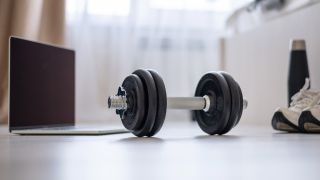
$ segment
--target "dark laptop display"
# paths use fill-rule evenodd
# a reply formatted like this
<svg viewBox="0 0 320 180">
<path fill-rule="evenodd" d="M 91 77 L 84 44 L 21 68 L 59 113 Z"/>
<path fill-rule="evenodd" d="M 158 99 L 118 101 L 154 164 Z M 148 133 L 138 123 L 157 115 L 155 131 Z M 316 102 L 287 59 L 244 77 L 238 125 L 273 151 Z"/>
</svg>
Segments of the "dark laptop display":
<svg viewBox="0 0 320 180">
<path fill-rule="evenodd" d="M 34 42 L 13 37 L 10 37 L 10 64 L 9 89 L 10 93 L 9 116 L 10 131 L 17 129 L 51 126 L 57 126 L 74 125 L 75 121 L 75 51 Z"/>
</svg>

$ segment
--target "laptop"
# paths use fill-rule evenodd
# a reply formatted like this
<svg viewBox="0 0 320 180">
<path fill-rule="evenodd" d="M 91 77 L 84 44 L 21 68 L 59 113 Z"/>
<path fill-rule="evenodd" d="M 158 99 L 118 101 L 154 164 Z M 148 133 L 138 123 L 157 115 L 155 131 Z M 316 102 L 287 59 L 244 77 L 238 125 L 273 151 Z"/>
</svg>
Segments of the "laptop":
<svg viewBox="0 0 320 180">
<path fill-rule="evenodd" d="M 99 135 L 121 133 L 125 133 L 129 131 L 116 127 L 111 127 L 106 129 L 96 128 L 80 128 L 75 126 L 75 51 L 68 49 L 27 40 L 16 37 L 10 37 L 9 42 L 10 51 L 9 54 L 9 131 L 14 134 L 51 135 Z"/>
</svg>

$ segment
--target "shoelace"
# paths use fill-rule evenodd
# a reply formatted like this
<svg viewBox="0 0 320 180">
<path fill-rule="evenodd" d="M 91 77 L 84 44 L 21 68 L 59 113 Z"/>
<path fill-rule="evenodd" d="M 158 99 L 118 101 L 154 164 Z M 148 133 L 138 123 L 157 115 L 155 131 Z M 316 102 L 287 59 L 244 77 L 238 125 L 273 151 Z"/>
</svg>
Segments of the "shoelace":
<svg viewBox="0 0 320 180">
<path fill-rule="evenodd" d="M 319 108 L 320 110 L 320 100 L 316 103 L 317 104 L 312 107 L 316 108 Z"/>
<path fill-rule="evenodd" d="M 295 107 L 301 109 L 303 109 L 308 106 L 312 103 L 313 103 L 315 97 L 319 95 L 320 95 L 320 93 L 319 91 L 309 90 L 310 82 L 309 78 L 306 78 L 305 83 L 302 89 L 291 98 L 292 102 L 290 103 L 290 107 Z"/>
</svg>

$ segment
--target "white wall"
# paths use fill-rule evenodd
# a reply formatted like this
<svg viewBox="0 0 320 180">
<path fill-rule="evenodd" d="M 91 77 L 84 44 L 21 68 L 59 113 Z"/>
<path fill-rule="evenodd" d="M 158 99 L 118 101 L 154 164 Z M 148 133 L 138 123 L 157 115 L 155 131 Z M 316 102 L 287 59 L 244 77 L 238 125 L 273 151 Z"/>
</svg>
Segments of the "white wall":
<svg viewBox="0 0 320 180">
<path fill-rule="evenodd" d="M 225 50 L 224 61 L 225 70 L 231 73 L 240 84 L 243 90 L 244 96 L 249 100 L 249 106 L 241 121 L 243 123 L 257 123 L 265 125 L 270 125 L 272 116 L 275 109 L 279 106 L 286 106 L 287 100 L 287 83 L 289 56 L 289 40 L 292 38 L 302 38 L 306 40 L 307 44 L 307 50 L 312 87 L 315 88 L 320 88 L 320 4 L 317 4 L 288 15 L 266 23 L 251 31 L 236 35 L 232 37 L 225 39 Z"/>
</svg>

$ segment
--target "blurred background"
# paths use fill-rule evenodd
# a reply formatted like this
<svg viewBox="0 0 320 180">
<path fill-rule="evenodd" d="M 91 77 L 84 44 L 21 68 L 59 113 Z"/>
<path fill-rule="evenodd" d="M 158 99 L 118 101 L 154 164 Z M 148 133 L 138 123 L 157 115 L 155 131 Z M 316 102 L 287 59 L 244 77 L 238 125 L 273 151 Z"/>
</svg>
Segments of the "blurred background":
<svg viewBox="0 0 320 180">
<path fill-rule="evenodd" d="M 126 76 L 139 68 L 151 68 L 157 70 L 164 79 L 168 96 L 192 96 L 198 81 L 202 75 L 208 71 L 224 70 L 230 73 L 239 82 L 245 96 L 249 102 L 249 108 L 244 114 L 241 122 L 246 123 L 269 124 L 274 110 L 279 106 L 285 106 L 287 101 L 287 83 L 289 52 L 289 42 L 291 38 L 304 38 L 307 42 L 307 50 L 312 83 L 316 89 L 320 87 L 319 57 L 320 37 L 320 5 L 317 0 L 161 0 L 0 0 L 0 121 L 6 123 L 8 107 L 8 37 L 14 35 L 33 40 L 60 45 L 76 50 L 76 113 L 77 121 L 96 121 L 117 120 L 115 113 L 107 109 L 107 96 L 115 94 L 118 87 Z M 190 119 L 190 114 L 183 111 L 168 111 L 168 118 L 175 119 Z"/>
</svg>

